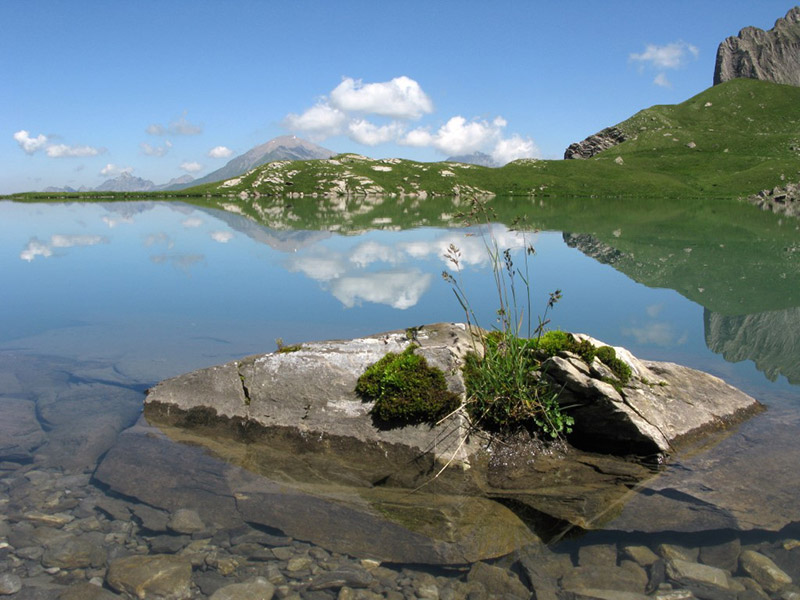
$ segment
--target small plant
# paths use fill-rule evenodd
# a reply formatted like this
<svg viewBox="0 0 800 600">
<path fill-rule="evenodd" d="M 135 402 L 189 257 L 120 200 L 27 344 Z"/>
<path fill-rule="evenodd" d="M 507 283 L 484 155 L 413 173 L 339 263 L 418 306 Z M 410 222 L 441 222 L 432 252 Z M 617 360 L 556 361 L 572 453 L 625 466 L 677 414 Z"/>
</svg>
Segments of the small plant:
<svg viewBox="0 0 800 600">
<path fill-rule="evenodd" d="M 524 249 L 523 269 L 517 269 L 509 248 L 501 251 L 494 236 L 481 234 L 491 262 L 495 287 L 498 295 L 497 324 L 494 331 L 487 333 L 480 326 L 466 294 L 461 279 L 461 252 L 451 243 L 444 256 L 453 266 L 455 275 L 445 270 L 442 277 L 450 284 L 459 303 L 465 313 L 467 324 L 479 335 L 480 347 L 466 357 L 464 372 L 467 394 L 466 410 L 475 424 L 491 430 L 509 430 L 522 427 L 539 430 L 554 438 L 571 431 L 574 419 L 563 412 L 558 401 L 558 394 L 541 375 L 542 364 L 535 351 L 549 321 L 547 314 L 561 298 L 560 289 L 550 295 L 546 308 L 534 329 L 531 317 L 531 287 L 529 273 L 529 257 L 536 253 L 523 234 Z M 468 219 L 476 218 L 482 222 L 491 222 L 491 214 L 485 205 L 475 199 Z M 524 325 L 527 335 L 520 335 Z M 522 282 L 524 289 L 518 287 L 518 281 Z"/>
<path fill-rule="evenodd" d="M 300 351 L 303 344 L 285 345 L 283 339 L 279 337 L 275 340 L 277 348 L 277 353 L 290 353 Z"/>
<path fill-rule="evenodd" d="M 458 396 L 447 389 L 447 384 L 442 370 L 429 366 L 424 357 L 415 353 L 416 345 L 412 343 L 400 354 L 391 352 L 369 367 L 358 379 L 355 391 L 366 400 L 375 402 L 371 411 L 377 420 L 389 424 L 397 422 L 408 423 L 433 422 L 458 408 L 460 402 Z"/>
</svg>

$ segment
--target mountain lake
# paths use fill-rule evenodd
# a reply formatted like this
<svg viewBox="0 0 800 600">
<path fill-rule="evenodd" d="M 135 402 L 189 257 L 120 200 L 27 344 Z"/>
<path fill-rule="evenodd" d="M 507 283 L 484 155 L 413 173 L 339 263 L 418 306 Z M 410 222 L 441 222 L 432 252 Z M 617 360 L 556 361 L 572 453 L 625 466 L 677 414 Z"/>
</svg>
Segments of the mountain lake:
<svg viewBox="0 0 800 600">
<path fill-rule="evenodd" d="M 461 200 L 399 198 L 238 200 L 183 202 L 33 203 L 0 202 L 0 543 L 2 579 L 21 598 L 56 598 L 65 590 L 95 584 L 112 593 L 107 566 L 128 556 L 177 557 L 192 564 L 191 578 L 165 597 L 207 598 L 226 585 L 264 577 L 278 598 L 797 598 L 800 576 L 800 223 L 735 201 L 494 198 L 491 223 L 465 224 L 457 215 L 469 207 Z M 564 296 L 547 315 L 550 328 L 584 333 L 645 359 L 674 362 L 714 374 L 763 402 L 764 412 L 681 453 L 642 478 L 614 475 L 616 490 L 579 525 L 507 500 L 458 496 L 449 482 L 399 494 L 395 504 L 416 515 L 439 501 L 447 505 L 421 534 L 460 544 L 470 559 L 386 561 L 379 548 L 402 543 L 390 527 L 366 526 L 349 507 L 369 504 L 369 491 L 348 488 L 321 456 L 307 457 L 277 447 L 267 460 L 242 445 L 157 428 L 141 415 L 145 390 L 163 379 L 198 369 L 304 341 L 349 338 L 444 321 L 464 321 L 464 314 L 441 272 L 454 270 L 443 255 L 451 243 L 461 249 L 463 286 L 482 327 L 493 326 L 499 306 L 485 241 L 489 235 L 521 265 L 527 243 L 537 250 L 529 260 L 534 323 L 556 289 Z M 242 513 L 247 495 L 270 490 L 276 522 Z M 764 574 L 747 561 L 764 557 L 794 583 Z M 581 503 L 586 490 L 565 478 L 558 493 Z M 521 463 L 536 468 L 536 456 Z"/>
</svg>

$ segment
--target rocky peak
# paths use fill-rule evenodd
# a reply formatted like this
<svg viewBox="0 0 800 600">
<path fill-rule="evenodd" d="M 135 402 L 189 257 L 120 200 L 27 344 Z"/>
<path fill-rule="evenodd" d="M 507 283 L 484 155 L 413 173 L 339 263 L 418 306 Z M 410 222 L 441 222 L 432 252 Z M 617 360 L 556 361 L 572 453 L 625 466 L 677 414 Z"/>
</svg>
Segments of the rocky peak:
<svg viewBox="0 0 800 600">
<path fill-rule="evenodd" d="M 755 27 L 746 27 L 739 32 L 738 36 L 726 38 L 718 48 L 713 82 L 715 85 L 736 78 L 750 78 L 797 86 L 800 86 L 800 6 L 796 6 L 789 11 L 784 18 L 778 19 L 771 30 L 765 31 Z"/>
</svg>

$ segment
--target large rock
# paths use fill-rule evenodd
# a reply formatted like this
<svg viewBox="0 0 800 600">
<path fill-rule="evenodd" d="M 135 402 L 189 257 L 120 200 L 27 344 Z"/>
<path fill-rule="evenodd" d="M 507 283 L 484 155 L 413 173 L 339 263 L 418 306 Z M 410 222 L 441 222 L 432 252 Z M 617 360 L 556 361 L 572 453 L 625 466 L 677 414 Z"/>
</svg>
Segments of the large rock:
<svg viewBox="0 0 800 600">
<path fill-rule="evenodd" d="M 411 343 L 408 332 L 396 331 L 356 340 L 304 343 L 298 351 L 260 355 L 187 374 L 159 383 L 147 395 L 144 415 L 174 423 L 183 417 L 186 423 L 224 421 L 237 427 L 288 428 L 323 440 L 326 436 L 342 444 L 361 444 L 367 452 L 431 455 L 443 462 L 465 463 L 482 447 L 476 436 L 471 436 L 466 418 L 458 413 L 435 427 L 427 425 L 387 428 L 377 426 L 370 414 L 372 404 L 359 398 L 354 391 L 357 379 L 367 367 L 391 351 L 400 353 Z M 547 375 L 564 388 L 562 402 L 576 418 L 576 441 L 583 449 L 644 455 L 671 452 L 674 444 L 704 430 L 730 424 L 759 409 L 760 405 L 753 399 L 709 374 L 672 364 L 639 361 L 623 348 L 616 348 L 618 356 L 629 364 L 634 374 L 630 384 L 620 391 L 603 380 L 604 370 L 584 365 L 577 357 L 555 357 L 547 368 Z M 465 393 L 461 369 L 464 355 L 477 346 L 463 324 L 439 324 L 420 328 L 415 334 L 420 354 L 446 374 L 451 392 Z M 602 342 L 583 336 L 599 346 Z"/>
<path fill-rule="evenodd" d="M 406 332 L 392 332 L 362 339 L 304 344 L 295 352 L 256 356 L 166 380 L 149 391 L 144 417 L 168 437 L 145 434 L 144 424 L 123 434 L 96 472 L 96 477 L 117 492 L 165 510 L 195 508 L 206 523 L 220 516 L 262 524 L 340 552 L 389 560 L 436 563 L 480 560 L 512 551 L 530 535 L 510 507 L 529 522 L 533 519 L 540 535 L 557 538 L 567 527 L 597 528 L 617 518 L 637 487 L 657 475 L 653 467 L 608 454 L 612 452 L 662 455 L 710 430 L 718 430 L 761 408 L 756 401 L 707 374 L 671 364 L 640 361 L 620 347 L 615 351 L 633 370 L 630 384 L 616 388 L 602 379 L 611 372 L 600 364 L 587 365 L 568 353 L 552 359 L 546 374 L 564 388 L 562 398 L 576 418 L 575 447 L 564 444 L 542 448 L 542 443 L 523 434 L 487 448 L 488 438 L 479 432 L 468 432 L 460 416 L 443 425 L 379 428 L 368 413 L 371 406 L 353 393 L 358 375 L 389 351 L 400 352 L 410 343 Z M 451 390 L 464 393 L 460 370 L 464 354 L 474 346 L 463 324 L 426 326 L 415 333 L 428 362 L 445 370 Z M 202 446 L 228 464 L 223 470 L 209 462 L 213 459 L 189 446 Z M 377 540 L 389 531 L 395 542 L 389 554 Z"/>
<path fill-rule="evenodd" d="M 713 84 L 718 84 L 734 78 L 750 78 L 797 86 L 800 86 L 800 6 L 791 9 L 784 18 L 776 20 L 774 28 L 766 32 L 756 27 L 747 27 L 741 30 L 738 36 L 728 38 L 720 44 L 717 53 Z"/>
<path fill-rule="evenodd" d="M 355 394 L 356 381 L 366 368 L 390 352 L 401 353 L 411 342 L 411 332 L 396 331 L 352 340 L 305 343 L 295 351 L 259 355 L 198 371 L 161 382 L 149 391 L 145 401 L 146 415 L 175 413 L 175 409 L 192 413 L 195 420 L 213 418 L 270 427 L 287 427 L 311 434 L 331 435 L 356 441 L 381 450 L 398 445 L 423 453 L 431 452 L 438 457 L 463 461 L 476 446 L 470 442 L 462 443 L 468 432 L 468 423 L 458 414 L 437 428 L 426 425 L 398 428 L 376 427 L 370 412 L 373 403 L 364 401 Z M 425 327 L 414 334 L 420 347 L 417 352 L 425 357 L 430 365 L 439 368 L 446 374 L 450 391 L 464 394 L 464 385 L 460 370 L 462 357 L 474 346 L 464 324 L 441 324 Z"/>
<path fill-rule="evenodd" d="M 623 454 L 630 453 L 641 455 L 669 454 L 681 444 L 709 431 L 727 427 L 761 410 L 761 405 L 754 399 L 712 375 L 672 363 L 639 360 L 624 348 L 616 347 L 614 352 L 631 368 L 632 376 L 628 385 L 615 387 L 603 380 L 605 374 L 597 360 L 589 367 L 577 356 L 555 356 L 545 368 L 547 375 L 555 380 L 563 389 L 559 402 L 565 406 L 572 406 L 570 412 L 575 418 L 573 441 L 582 448 Z M 588 336 L 580 335 L 575 337 L 590 340 L 597 348 L 604 344 Z"/>
</svg>

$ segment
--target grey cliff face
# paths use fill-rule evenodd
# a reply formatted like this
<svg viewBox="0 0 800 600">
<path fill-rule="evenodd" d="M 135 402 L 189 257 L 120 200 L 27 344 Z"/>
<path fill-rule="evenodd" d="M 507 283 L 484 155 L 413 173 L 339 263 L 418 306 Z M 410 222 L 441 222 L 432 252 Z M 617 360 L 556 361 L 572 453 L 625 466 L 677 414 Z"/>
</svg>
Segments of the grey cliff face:
<svg viewBox="0 0 800 600">
<path fill-rule="evenodd" d="M 618 145 L 627 140 L 626 134 L 616 127 L 609 127 L 587 138 L 581 142 L 574 143 L 569 146 L 565 152 L 564 159 L 588 159 L 601 152 Z"/>
<path fill-rule="evenodd" d="M 713 83 L 716 85 L 735 78 L 751 78 L 800 87 L 800 6 L 796 6 L 788 12 L 785 18 L 777 20 L 772 30 L 765 31 L 755 27 L 746 27 L 735 37 L 729 37 L 718 47 Z"/>
</svg>

